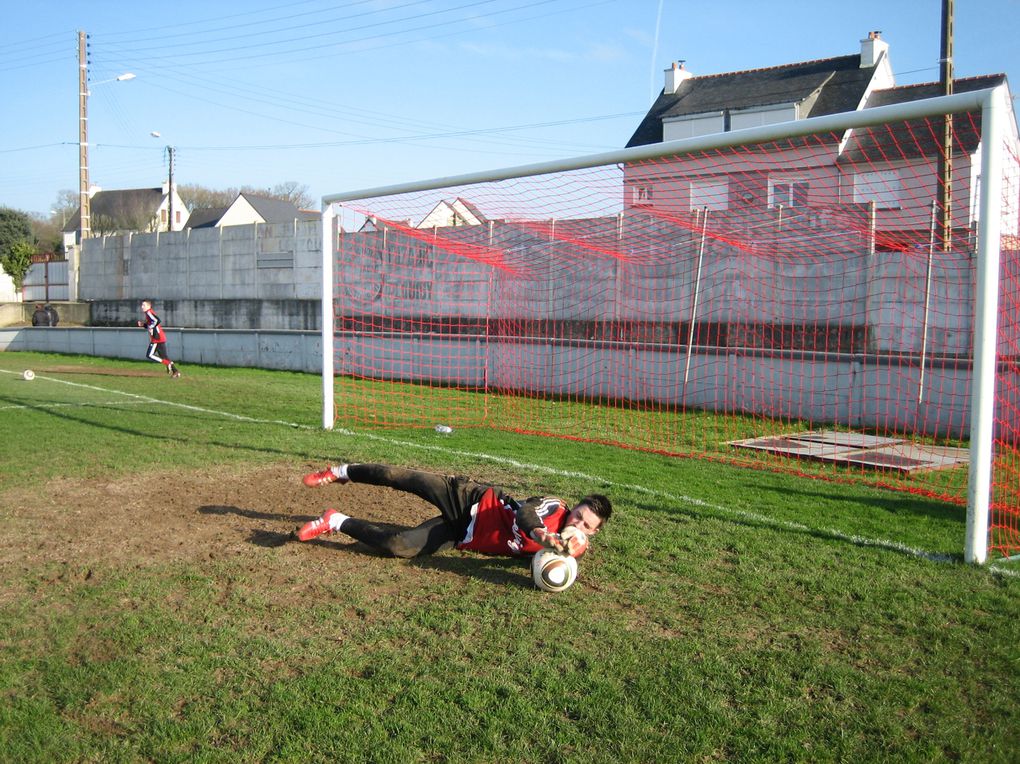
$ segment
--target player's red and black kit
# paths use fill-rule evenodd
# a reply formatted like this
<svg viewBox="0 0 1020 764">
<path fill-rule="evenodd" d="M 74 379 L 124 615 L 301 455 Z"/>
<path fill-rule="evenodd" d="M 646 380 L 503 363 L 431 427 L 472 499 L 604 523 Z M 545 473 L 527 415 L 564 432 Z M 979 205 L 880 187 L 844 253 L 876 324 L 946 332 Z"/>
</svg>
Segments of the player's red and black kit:
<svg viewBox="0 0 1020 764">
<path fill-rule="evenodd" d="M 544 525 L 550 532 L 558 533 L 566 522 L 570 510 L 561 499 L 553 497 L 534 497 L 520 503 L 495 486 L 478 483 L 464 477 L 442 475 L 377 464 L 349 464 L 346 473 L 349 481 L 387 487 L 413 494 L 439 508 L 441 515 L 411 529 L 395 532 L 353 517 L 344 521 L 342 532 L 376 549 L 398 557 L 411 557 L 423 554 L 431 554 L 454 547 L 486 554 L 509 556 L 531 556 L 544 547 L 530 537 L 532 531 Z"/>
<path fill-rule="evenodd" d="M 143 311 L 144 318 L 141 323 L 148 332 L 150 341 L 146 355 L 149 359 L 163 364 L 167 369 L 167 373 L 173 376 L 179 376 L 176 366 L 167 354 L 166 345 L 167 338 L 160 319 L 151 308 Z"/>
</svg>

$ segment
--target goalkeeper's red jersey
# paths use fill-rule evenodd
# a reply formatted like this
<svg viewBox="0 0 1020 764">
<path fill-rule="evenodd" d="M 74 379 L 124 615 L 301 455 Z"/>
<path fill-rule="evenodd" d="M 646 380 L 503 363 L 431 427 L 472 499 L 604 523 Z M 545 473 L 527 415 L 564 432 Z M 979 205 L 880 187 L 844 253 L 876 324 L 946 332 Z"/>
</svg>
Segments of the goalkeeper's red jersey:
<svg viewBox="0 0 1020 764">
<path fill-rule="evenodd" d="M 500 495 L 490 487 L 470 510 L 471 518 L 463 540 L 457 544 L 457 548 L 488 554 L 508 556 L 532 556 L 544 547 L 525 535 L 518 526 L 516 509 L 508 498 Z M 529 498 L 524 506 L 534 507 L 543 524 L 552 532 L 558 532 L 565 522 L 569 511 L 568 507 L 561 499 L 553 497 Z"/>
</svg>

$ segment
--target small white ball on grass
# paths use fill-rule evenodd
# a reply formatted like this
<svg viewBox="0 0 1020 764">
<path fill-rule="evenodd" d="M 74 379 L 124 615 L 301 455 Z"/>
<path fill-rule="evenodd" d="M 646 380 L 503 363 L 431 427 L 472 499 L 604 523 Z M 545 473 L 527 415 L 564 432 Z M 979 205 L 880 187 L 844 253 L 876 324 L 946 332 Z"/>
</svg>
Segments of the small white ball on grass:
<svg viewBox="0 0 1020 764">
<path fill-rule="evenodd" d="M 35 378 L 35 374 L 31 369 L 23 371 L 23 379 L 27 381 L 31 381 Z"/>
</svg>

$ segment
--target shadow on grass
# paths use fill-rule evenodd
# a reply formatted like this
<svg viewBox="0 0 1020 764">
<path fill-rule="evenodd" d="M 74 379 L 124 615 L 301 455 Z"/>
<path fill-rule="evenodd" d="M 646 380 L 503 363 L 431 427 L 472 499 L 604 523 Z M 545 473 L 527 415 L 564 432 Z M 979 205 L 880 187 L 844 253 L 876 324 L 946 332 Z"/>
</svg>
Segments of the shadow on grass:
<svg viewBox="0 0 1020 764">
<path fill-rule="evenodd" d="M 768 509 L 716 506 L 709 504 L 686 507 L 675 505 L 665 507 L 660 503 L 638 502 L 634 503 L 636 508 L 653 513 L 670 515 L 678 521 L 682 518 L 700 519 L 709 518 L 749 528 L 764 529 L 802 535 L 822 540 L 840 542 L 859 547 L 879 548 L 917 558 L 944 563 L 962 562 L 964 555 L 954 550 L 927 550 L 889 539 L 864 537 L 849 531 L 843 531 L 833 528 L 814 527 L 808 524 L 818 518 L 793 518 L 782 516 L 771 517 Z M 876 498 L 856 500 L 859 504 L 877 506 L 894 513 L 898 503 L 911 503 L 919 501 L 916 497 L 898 497 Z M 799 492 L 777 487 L 772 489 L 757 484 L 747 487 L 749 491 L 775 490 L 785 496 L 801 494 L 814 499 L 834 500 L 832 494 L 808 491 Z M 957 521 L 962 521 L 961 508 L 945 505 L 938 502 L 921 500 L 926 503 L 942 508 Z M 938 519 L 949 519 L 947 515 L 940 514 Z"/>
<path fill-rule="evenodd" d="M 235 506 L 225 505 L 203 505 L 198 508 L 198 513 L 209 515 L 225 515 L 232 514 L 251 519 L 274 520 L 285 520 L 290 521 L 302 519 L 288 513 L 280 513 L 266 512 L 241 508 Z M 308 516 L 309 520 L 315 518 Z"/>
<path fill-rule="evenodd" d="M 235 515 L 249 519 L 272 520 L 278 521 L 283 520 L 292 521 L 296 519 L 293 515 L 258 511 L 227 505 L 203 505 L 198 508 L 199 514 L 212 515 Z M 292 540 L 296 540 L 293 531 L 283 533 L 262 528 L 256 528 L 249 533 L 248 542 L 254 545 L 265 548 L 273 548 L 282 546 Z"/>
<path fill-rule="evenodd" d="M 323 454 L 303 453 L 264 446 L 249 445 L 237 442 L 224 442 L 195 435 L 195 430 L 186 430 L 188 435 L 171 435 L 154 428 L 150 431 L 112 424 L 82 416 L 76 416 L 64 410 L 56 410 L 46 405 L 27 403 L 23 400 L 0 396 L 1 401 L 67 421 L 151 440 L 161 443 L 176 443 L 190 447 L 197 441 L 203 445 L 231 450 L 242 450 L 316 461 L 329 459 Z M 183 420 L 192 419 L 196 421 L 209 422 L 208 413 L 228 421 L 235 420 L 231 414 L 212 411 L 206 412 L 187 411 L 191 405 L 154 399 L 145 402 L 155 406 L 174 407 L 174 412 L 148 411 L 144 413 L 147 421 L 162 417 L 172 421 L 174 430 L 187 429 L 180 426 Z M 104 404 L 90 403 L 75 404 L 81 408 L 99 411 L 112 408 L 119 409 L 116 401 Z M 260 424 L 257 420 L 241 420 L 240 424 Z"/>
<path fill-rule="evenodd" d="M 851 502 L 897 515 L 918 515 L 941 521 L 962 522 L 966 517 L 966 507 L 919 495 L 889 490 L 890 494 L 882 496 L 854 497 Z M 747 484 L 748 490 L 773 493 L 785 497 L 792 496 L 801 497 L 817 506 L 841 500 L 838 494 L 838 485 L 833 484 L 833 490 L 819 490 L 791 489 L 789 485 L 777 486 L 763 485 L 759 481 L 753 485 Z"/>
<path fill-rule="evenodd" d="M 468 555 L 453 551 L 403 560 L 393 558 L 393 564 L 404 564 L 421 569 L 449 572 L 468 578 L 478 579 L 501 585 L 512 585 L 528 589 L 532 588 L 527 569 L 528 558 L 487 557 Z M 322 537 L 306 542 L 297 542 L 293 531 L 281 532 L 258 528 L 249 531 L 248 542 L 253 545 L 265 548 L 279 547 L 291 542 L 355 553 L 378 558 L 389 558 L 384 554 L 358 541 L 340 541 L 330 537 Z M 251 519 L 280 521 L 284 520 L 301 522 L 303 518 L 287 514 L 265 512 L 226 505 L 204 505 L 198 508 L 199 513 L 209 515 L 235 515 Z M 396 531 L 405 530 L 406 526 L 380 522 L 376 524 L 385 529 Z"/>
<path fill-rule="evenodd" d="M 448 552 L 440 554 L 416 558 L 409 561 L 411 565 L 426 570 L 432 570 L 453 573 L 464 577 L 477 579 L 504 586 L 514 586 L 524 589 L 533 589 L 529 567 L 530 558 L 522 558 L 467 556 L 457 552 Z"/>
<path fill-rule="evenodd" d="M 343 552 L 390 560 L 395 565 L 405 565 L 423 570 L 448 572 L 467 578 L 477 579 L 500 585 L 512 585 L 528 589 L 533 588 L 528 567 L 529 559 L 475 556 L 452 550 L 406 559 L 392 557 L 358 541 L 340 541 L 319 537 L 303 544 L 330 548 Z M 265 532 L 254 532 L 249 537 L 250 542 L 259 545 L 265 545 L 256 540 L 256 536 L 264 536 Z M 384 523 L 375 524 L 398 531 L 407 527 Z M 298 543 L 292 534 L 275 534 L 284 537 L 284 541 L 293 540 Z"/>
</svg>

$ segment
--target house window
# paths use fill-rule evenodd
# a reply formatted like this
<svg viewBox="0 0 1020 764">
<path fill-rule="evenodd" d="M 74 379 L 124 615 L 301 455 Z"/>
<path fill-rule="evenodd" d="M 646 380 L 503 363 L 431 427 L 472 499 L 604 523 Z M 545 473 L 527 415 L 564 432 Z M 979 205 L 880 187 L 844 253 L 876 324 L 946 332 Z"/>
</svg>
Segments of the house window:
<svg viewBox="0 0 1020 764">
<path fill-rule="evenodd" d="M 691 181 L 690 188 L 691 209 L 725 210 L 729 208 L 729 184 L 727 178 L 700 178 Z"/>
<path fill-rule="evenodd" d="M 874 202 L 877 209 L 901 209 L 902 186 L 898 173 L 893 170 L 864 172 L 856 174 L 853 180 L 853 202 L 858 203 L 865 203 Z"/>
<path fill-rule="evenodd" d="M 769 180 L 769 207 L 806 207 L 808 203 L 809 182 L 803 178 L 778 178 Z"/>
<path fill-rule="evenodd" d="M 160 212 L 160 215 L 161 223 L 165 224 L 167 221 L 167 210 L 163 208 Z"/>
<path fill-rule="evenodd" d="M 181 220 L 181 212 L 177 209 L 175 212 L 175 222 L 176 224 L 180 224 Z"/>
<path fill-rule="evenodd" d="M 653 188 L 650 186 L 634 186 L 632 189 L 632 202 L 634 206 L 651 206 L 653 197 Z"/>
</svg>

